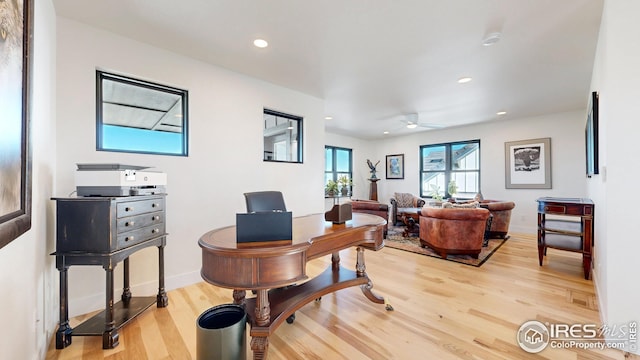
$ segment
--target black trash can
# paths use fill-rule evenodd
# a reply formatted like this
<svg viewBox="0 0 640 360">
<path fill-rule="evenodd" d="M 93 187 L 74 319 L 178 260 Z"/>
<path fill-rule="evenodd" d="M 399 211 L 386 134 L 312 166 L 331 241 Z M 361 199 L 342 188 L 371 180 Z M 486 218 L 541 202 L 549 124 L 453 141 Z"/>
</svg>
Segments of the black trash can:
<svg viewBox="0 0 640 360">
<path fill-rule="evenodd" d="M 197 331 L 196 342 L 197 340 L 196 357 L 197 360 L 246 360 L 246 314 L 242 306 L 231 304 L 223 304 L 211 308 L 202 313 L 197 320 Z"/>
</svg>

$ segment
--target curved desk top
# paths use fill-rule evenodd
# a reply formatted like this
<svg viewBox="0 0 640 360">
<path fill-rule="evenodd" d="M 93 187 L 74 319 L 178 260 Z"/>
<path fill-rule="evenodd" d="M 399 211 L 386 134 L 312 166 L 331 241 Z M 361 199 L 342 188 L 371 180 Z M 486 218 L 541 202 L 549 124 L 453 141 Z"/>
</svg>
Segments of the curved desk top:
<svg viewBox="0 0 640 360">
<path fill-rule="evenodd" d="M 353 246 L 362 246 L 376 251 L 384 246 L 383 235 L 383 228 L 386 222 L 382 217 L 361 213 L 353 213 L 352 219 L 343 224 L 335 224 L 324 220 L 324 214 L 316 214 L 294 218 L 292 224 L 293 239 L 289 241 L 281 241 L 254 243 L 236 243 L 236 226 L 227 227 L 206 232 L 197 242 L 202 249 L 202 277 L 208 282 L 215 285 L 235 289 L 249 289 L 270 288 L 292 284 L 306 278 L 305 267 L 307 261 L 325 255 Z"/>
</svg>

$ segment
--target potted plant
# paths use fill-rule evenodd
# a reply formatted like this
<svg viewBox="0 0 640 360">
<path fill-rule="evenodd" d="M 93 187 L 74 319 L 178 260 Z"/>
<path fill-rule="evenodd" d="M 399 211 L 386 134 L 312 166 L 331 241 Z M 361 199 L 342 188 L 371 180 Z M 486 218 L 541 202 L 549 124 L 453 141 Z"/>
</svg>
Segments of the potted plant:
<svg viewBox="0 0 640 360">
<path fill-rule="evenodd" d="M 337 182 L 340 187 L 341 191 L 341 194 L 345 196 L 349 194 L 350 190 L 350 188 L 352 185 L 352 180 L 347 177 L 346 175 L 343 175 L 339 177 Z"/>
<path fill-rule="evenodd" d="M 435 205 L 440 205 L 442 204 L 443 196 L 440 192 L 440 186 L 435 184 L 430 184 L 431 191 L 429 195 L 430 195 L 433 200 L 435 200 Z"/>
<path fill-rule="evenodd" d="M 451 198 L 454 198 L 457 193 L 458 188 L 456 183 L 455 180 L 451 180 L 448 185 L 448 193 L 450 194 Z"/>
<path fill-rule="evenodd" d="M 333 196 L 337 194 L 338 190 L 338 186 L 337 182 L 333 181 L 334 180 L 330 180 L 326 183 L 325 188 L 325 194 L 329 196 Z"/>
</svg>

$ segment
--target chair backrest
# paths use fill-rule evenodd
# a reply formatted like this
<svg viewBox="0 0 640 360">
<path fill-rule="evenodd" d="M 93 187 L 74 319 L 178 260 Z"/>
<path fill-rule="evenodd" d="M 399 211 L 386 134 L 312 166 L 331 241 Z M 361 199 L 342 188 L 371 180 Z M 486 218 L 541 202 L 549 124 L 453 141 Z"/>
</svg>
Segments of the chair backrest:
<svg viewBox="0 0 640 360">
<path fill-rule="evenodd" d="M 282 193 L 278 191 L 262 191 L 258 192 L 252 192 L 244 193 L 248 213 L 256 212 L 277 211 L 286 211 L 286 207 Z"/>
</svg>

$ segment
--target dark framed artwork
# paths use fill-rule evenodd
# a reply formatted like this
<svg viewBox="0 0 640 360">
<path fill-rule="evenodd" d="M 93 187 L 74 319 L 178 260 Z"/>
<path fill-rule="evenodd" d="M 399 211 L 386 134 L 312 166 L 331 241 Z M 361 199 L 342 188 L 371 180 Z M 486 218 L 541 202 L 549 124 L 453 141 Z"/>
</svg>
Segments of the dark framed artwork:
<svg viewBox="0 0 640 360">
<path fill-rule="evenodd" d="M 386 155 L 386 179 L 404 179 L 404 154 L 397 154 L 393 155 Z"/>
<path fill-rule="evenodd" d="M 31 228 L 31 149 L 29 132 L 32 52 L 33 21 L 33 0 L 0 1 L 0 100 L 0 153 L 0 249 Z"/>
<path fill-rule="evenodd" d="M 587 120 L 585 130 L 586 169 L 587 178 L 599 173 L 599 163 L 598 154 L 599 150 L 598 141 L 599 124 L 598 109 L 598 92 L 592 92 L 589 102 Z"/>
<path fill-rule="evenodd" d="M 551 138 L 540 138 L 520 141 L 505 142 L 505 185 L 507 189 L 551 189 Z"/>
</svg>

